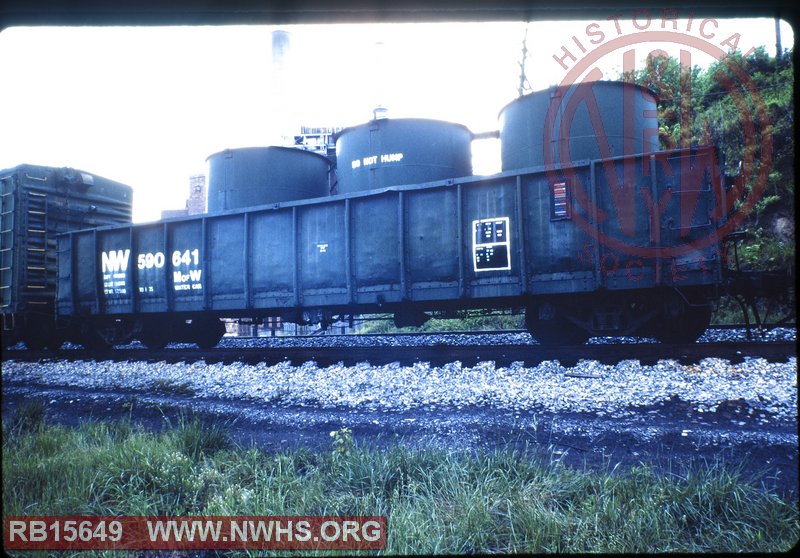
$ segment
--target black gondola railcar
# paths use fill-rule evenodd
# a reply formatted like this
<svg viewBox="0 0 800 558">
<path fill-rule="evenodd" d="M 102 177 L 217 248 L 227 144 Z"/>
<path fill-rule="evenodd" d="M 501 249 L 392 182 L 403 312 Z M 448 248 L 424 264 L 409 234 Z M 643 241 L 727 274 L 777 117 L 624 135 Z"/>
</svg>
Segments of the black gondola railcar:
<svg viewBox="0 0 800 558">
<path fill-rule="evenodd" d="M 79 320 L 91 337 L 88 344 L 119 343 L 135 337 L 154 347 L 179 338 L 212 347 L 223 333 L 218 317 L 281 317 L 287 321 L 326 321 L 334 316 L 394 311 L 398 324 L 422 323 L 428 310 L 526 306 L 530 331 L 542 341 L 578 341 L 592 334 L 651 334 L 668 340 L 697 338 L 709 323 L 711 301 L 717 295 L 722 265 L 715 231 L 725 218 L 725 190 L 713 148 L 683 150 L 629 155 L 562 166 L 514 170 L 487 177 L 462 177 L 164 221 L 67 233 L 59 238 L 60 262 L 58 312 L 61 317 Z M 621 210 L 615 202 L 613 174 L 630 176 L 636 191 L 647 189 L 650 199 L 665 200 L 655 215 L 639 195 Z M 648 258 L 614 248 L 615 243 L 633 247 L 661 249 L 669 258 Z M 693 198 L 692 213 L 685 217 L 684 195 Z M 609 242 L 597 242 L 598 230 Z"/>
</svg>

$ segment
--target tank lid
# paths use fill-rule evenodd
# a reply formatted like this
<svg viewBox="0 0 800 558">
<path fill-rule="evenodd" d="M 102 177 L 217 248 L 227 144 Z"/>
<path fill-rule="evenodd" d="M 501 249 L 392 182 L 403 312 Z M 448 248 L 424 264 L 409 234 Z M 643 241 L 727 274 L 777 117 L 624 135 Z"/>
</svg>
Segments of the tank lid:
<svg viewBox="0 0 800 558">
<path fill-rule="evenodd" d="M 381 122 L 415 123 L 424 124 L 436 124 L 445 126 L 462 128 L 464 130 L 471 136 L 474 134 L 463 124 L 436 119 L 416 118 L 378 118 L 364 123 L 344 128 L 333 135 L 334 141 L 336 141 L 342 136 L 351 131 L 372 125 L 380 125 Z"/>
<path fill-rule="evenodd" d="M 551 93 L 558 90 L 567 91 L 576 86 L 576 84 L 571 85 L 554 85 L 542 90 L 534 91 L 525 95 L 516 98 L 506 104 L 498 113 L 498 117 L 510 106 L 527 99 L 545 93 Z M 586 86 L 590 84 L 593 87 L 598 84 L 605 85 L 626 86 L 635 88 L 643 91 L 651 95 L 657 104 L 659 101 L 659 97 L 651 88 L 634 83 L 614 80 L 598 80 L 591 82 L 585 82 Z"/>
<path fill-rule="evenodd" d="M 249 146 L 251 147 L 231 148 L 227 148 L 207 156 L 205 160 L 206 161 L 218 155 L 229 153 L 245 151 L 270 150 L 292 152 L 299 152 L 320 158 L 324 160 L 329 164 L 332 162 L 327 157 L 318 153 L 295 147 L 275 146 Z"/>
</svg>

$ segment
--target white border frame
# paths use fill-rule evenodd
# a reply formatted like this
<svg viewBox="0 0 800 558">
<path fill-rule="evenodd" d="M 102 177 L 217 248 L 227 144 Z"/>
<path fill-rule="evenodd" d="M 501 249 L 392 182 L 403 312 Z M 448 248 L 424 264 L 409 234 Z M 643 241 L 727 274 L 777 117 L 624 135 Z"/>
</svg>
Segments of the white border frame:
<svg viewBox="0 0 800 558">
<path fill-rule="evenodd" d="M 475 273 L 491 271 L 511 270 L 511 244 L 510 239 L 511 235 L 510 226 L 510 217 L 499 217 L 484 219 L 473 220 L 471 231 L 472 241 L 473 269 Z M 494 246 L 507 246 L 508 261 L 507 266 L 503 267 L 485 268 L 478 269 L 476 259 L 478 247 L 491 247 Z M 480 223 L 493 222 L 501 221 L 505 222 L 506 240 L 502 242 L 477 243 L 475 238 L 476 228 Z"/>
</svg>

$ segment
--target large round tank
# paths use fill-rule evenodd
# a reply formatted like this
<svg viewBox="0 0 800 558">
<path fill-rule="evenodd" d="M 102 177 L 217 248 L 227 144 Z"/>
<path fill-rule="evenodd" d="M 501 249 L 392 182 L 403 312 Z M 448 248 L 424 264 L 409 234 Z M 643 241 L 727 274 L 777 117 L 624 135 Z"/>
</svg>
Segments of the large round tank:
<svg viewBox="0 0 800 558">
<path fill-rule="evenodd" d="M 324 156 L 311 152 L 293 148 L 271 146 L 228 149 L 208 156 L 209 169 L 208 210 L 211 212 L 327 196 L 329 192 L 329 178 L 330 161 Z"/>
<path fill-rule="evenodd" d="M 462 125 L 443 121 L 423 119 L 376 119 L 364 124 L 342 130 L 336 137 L 338 193 L 347 193 L 375 189 L 396 185 L 420 183 L 472 175 L 471 152 L 472 133 Z"/>
<path fill-rule="evenodd" d="M 526 95 L 509 103 L 500 111 L 500 132 L 502 171 L 556 163 L 569 164 L 575 162 L 658 150 L 656 96 L 649 89 L 630 83 L 596 81 L 574 86 L 558 86 Z"/>
</svg>

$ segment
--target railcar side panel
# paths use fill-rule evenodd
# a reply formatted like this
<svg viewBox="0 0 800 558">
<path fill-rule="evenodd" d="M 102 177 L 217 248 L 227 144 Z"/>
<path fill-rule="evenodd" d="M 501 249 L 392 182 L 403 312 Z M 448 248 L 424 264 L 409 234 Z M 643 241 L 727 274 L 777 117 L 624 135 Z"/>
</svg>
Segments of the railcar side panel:
<svg viewBox="0 0 800 558">
<path fill-rule="evenodd" d="M 459 232 L 459 203 L 457 187 L 409 190 L 406 199 L 406 240 L 409 299 L 415 301 L 459 299 L 459 272 L 463 267 L 462 256 L 463 250 L 458 242 Z"/>
<path fill-rule="evenodd" d="M 101 283 L 102 278 L 100 274 L 101 269 L 97 264 L 101 254 L 96 250 L 97 240 L 95 231 L 87 231 L 75 235 L 75 241 L 73 245 L 73 272 L 75 276 L 74 286 L 75 290 L 75 313 L 82 314 L 95 314 L 100 313 L 101 309 L 100 301 L 102 296 Z"/>
<path fill-rule="evenodd" d="M 247 244 L 247 254 L 248 272 L 245 278 L 249 282 L 250 299 L 255 308 L 275 308 L 295 306 L 296 259 L 295 242 L 296 242 L 293 217 L 297 209 L 286 208 L 277 210 L 261 211 L 249 213 L 249 235 L 239 241 Z"/>
<path fill-rule="evenodd" d="M 713 150 L 702 149 L 688 151 L 631 156 L 625 159 L 594 163 L 595 190 L 600 210 L 607 217 L 598 225 L 601 238 L 597 243 L 596 265 L 602 286 L 611 289 L 637 289 L 670 286 L 708 285 L 718 282 L 721 276 L 721 261 L 715 229 L 719 224 L 714 216 L 720 190 Z M 684 253 L 676 253 L 675 249 L 684 246 L 688 248 Z M 706 246 L 691 246 L 703 242 Z"/>
<path fill-rule="evenodd" d="M 247 258 L 245 253 L 246 241 L 245 219 L 243 214 L 207 218 L 207 239 L 208 259 L 207 276 L 204 286 L 208 291 L 212 309 L 217 310 L 247 308 L 248 302 L 245 297 L 245 279 L 247 271 Z"/>
<path fill-rule="evenodd" d="M 522 221 L 526 231 L 525 239 L 529 289 L 532 294 L 547 294 L 590 291 L 596 288 L 597 278 L 592 259 L 596 244 L 586 226 L 581 226 L 578 221 L 589 224 L 593 217 L 591 199 L 591 173 L 588 165 L 572 168 L 572 176 L 567 176 L 562 172 L 537 172 L 521 175 L 523 203 Z M 576 190 L 578 186 L 584 186 L 585 191 Z"/>
<path fill-rule="evenodd" d="M 398 302 L 402 299 L 401 286 L 406 279 L 400 275 L 405 272 L 403 246 L 404 248 L 405 220 L 400 199 L 403 194 L 396 192 L 389 192 L 375 196 L 352 199 L 350 203 L 351 211 L 349 224 L 352 252 L 352 272 L 355 291 L 355 302 L 360 303 L 374 304 L 379 302 L 378 297 L 383 302 Z"/>
<path fill-rule="evenodd" d="M 157 312 L 164 311 L 167 303 L 167 275 L 166 271 L 170 265 L 171 255 L 166 251 L 165 237 L 165 226 L 161 224 L 141 225 L 132 229 L 134 241 L 132 249 L 136 257 L 136 284 L 131 296 L 138 301 L 137 310 L 141 312 Z"/>
<path fill-rule="evenodd" d="M 518 220 L 516 180 L 513 176 L 459 185 L 463 202 L 462 235 L 468 248 L 467 255 L 462 264 L 464 277 L 468 285 L 466 294 L 471 298 L 488 298 L 511 297 L 520 295 L 520 275 L 523 263 L 516 255 L 517 244 L 525 240 L 518 235 Z"/>
<path fill-rule="evenodd" d="M 209 309 L 208 296 L 208 264 L 206 243 L 209 237 L 207 219 L 205 217 L 164 223 L 167 228 L 167 247 L 166 254 L 171 264 L 163 269 L 169 269 L 167 276 L 168 305 L 170 310 L 181 312 L 201 311 Z M 225 260 L 230 256 L 225 253 Z"/>
<path fill-rule="evenodd" d="M 348 303 L 348 274 L 347 270 L 349 253 L 347 245 L 349 238 L 344 233 L 346 201 L 342 200 L 317 204 L 300 206 L 298 214 L 299 286 L 303 306 L 343 305 Z"/>
<path fill-rule="evenodd" d="M 131 239 L 132 229 L 128 228 L 105 231 L 97 235 L 96 244 L 100 253 L 99 259 L 101 284 L 99 306 L 106 314 L 125 314 L 135 312 L 133 290 L 135 286 L 132 280 L 133 271 L 136 267 L 136 261 L 132 261 L 133 253 L 131 246 Z"/>
<path fill-rule="evenodd" d="M 684 283 L 693 284 L 715 284 L 722 280 L 722 258 L 718 230 L 726 216 L 724 189 L 714 149 L 703 149 L 666 154 L 656 154 L 652 163 L 660 172 L 656 173 L 656 187 L 661 196 L 666 192 L 671 192 L 661 220 L 660 236 L 665 244 L 670 246 L 695 245 L 691 252 L 676 256 L 670 266 L 662 269 L 664 283 L 679 286 Z"/>
</svg>

